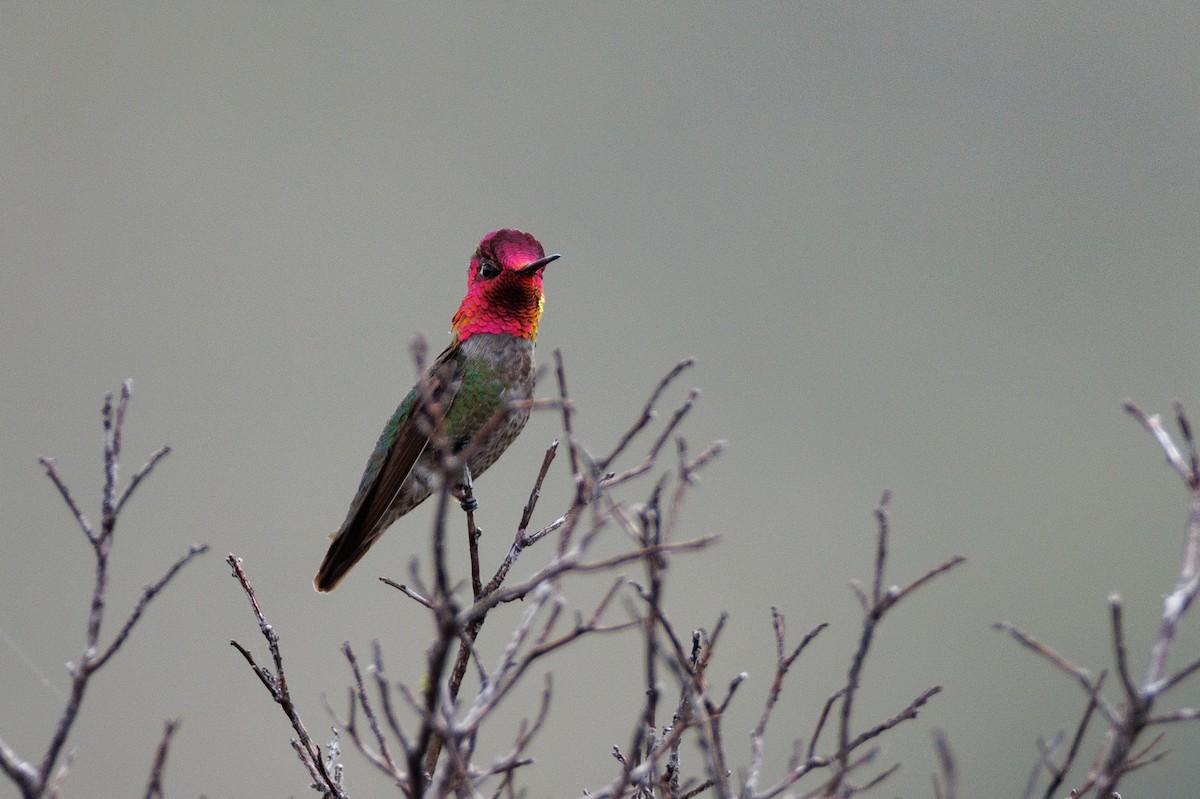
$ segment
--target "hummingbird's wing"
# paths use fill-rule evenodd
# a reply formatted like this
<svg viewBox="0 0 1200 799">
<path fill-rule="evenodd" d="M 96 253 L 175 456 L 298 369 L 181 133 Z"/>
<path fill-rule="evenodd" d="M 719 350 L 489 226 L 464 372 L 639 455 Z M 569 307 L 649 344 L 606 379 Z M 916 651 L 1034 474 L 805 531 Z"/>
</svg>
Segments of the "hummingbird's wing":
<svg viewBox="0 0 1200 799">
<path fill-rule="evenodd" d="M 447 413 L 460 385 L 460 361 L 456 357 L 458 344 L 454 343 L 441 353 L 418 383 L 404 399 L 384 430 L 368 464 L 354 501 L 341 528 L 331 536 L 331 544 L 314 580 L 316 590 L 324 592 L 332 590 L 350 568 L 358 562 L 381 535 L 390 522 L 385 520 L 389 510 L 417 461 L 428 446 L 429 434 L 436 422 L 429 402 L 438 407 L 443 416 Z"/>
</svg>

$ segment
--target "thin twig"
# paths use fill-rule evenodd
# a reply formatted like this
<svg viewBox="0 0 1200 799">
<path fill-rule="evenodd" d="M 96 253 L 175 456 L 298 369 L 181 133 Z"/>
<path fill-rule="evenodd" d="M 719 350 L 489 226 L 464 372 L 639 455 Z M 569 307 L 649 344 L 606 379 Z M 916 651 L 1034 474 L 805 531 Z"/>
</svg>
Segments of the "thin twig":
<svg viewBox="0 0 1200 799">
<path fill-rule="evenodd" d="M 1109 596 L 1109 600 L 1113 642 L 1115 652 L 1114 654 L 1120 680 L 1126 694 L 1127 699 L 1135 701 L 1139 700 L 1139 691 L 1134 684 L 1129 672 L 1127 654 L 1122 619 L 1122 607 L 1119 595 L 1114 593 Z"/>
<path fill-rule="evenodd" d="M 689 358 L 681 361 L 668 372 L 659 382 L 651 394 L 644 407 L 641 415 L 635 422 L 621 437 L 609 455 L 599 460 L 597 466 L 601 472 L 607 472 L 614 460 L 626 449 L 629 444 L 637 435 L 655 416 L 655 405 L 667 387 L 672 382 L 685 370 L 695 364 L 694 359 Z"/>
<path fill-rule="evenodd" d="M 97 539 L 91 524 L 76 503 L 65 483 L 57 471 L 54 460 L 43 456 L 39 461 L 49 478 L 58 490 L 88 540 L 94 545 Z"/>
<path fill-rule="evenodd" d="M 292 744 L 299 757 L 314 779 L 328 795 L 340 799 L 346 799 L 339 780 L 330 772 L 319 745 L 312 740 L 291 698 L 284 669 L 278 634 L 266 619 L 255 593 L 242 566 L 241 559 L 231 553 L 225 559 L 249 601 L 261 632 L 267 642 L 274 666 L 274 671 L 258 664 L 250 651 L 235 640 L 229 642 L 242 655 L 254 673 L 286 715 L 298 737 Z"/>
<path fill-rule="evenodd" d="M 957 799 L 958 794 L 957 781 L 957 773 L 955 760 L 946 735 L 942 729 L 935 729 L 932 734 L 941 772 L 941 781 L 934 777 L 934 783 L 938 799 Z"/>
<path fill-rule="evenodd" d="M 1093 717 L 1098 706 L 1097 697 L 1108 673 L 1102 672 L 1096 682 L 1096 692 L 1090 698 L 1078 725 L 1067 753 L 1061 765 L 1055 766 L 1048 762 L 1047 758 L 1043 758 L 1051 775 L 1051 779 L 1044 794 L 1044 799 L 1053 799 L 1073 766 L 1090 722 Z"/>
<path fill-rule="evenodd" d="M 1187 482 L 1191 476 L 1191 471 L 1188 464 L 1163 426 L 1159 414 L 1149 415 L 1127 400 L 1124 404 L 1124 409 L 1138 420 L 1155 438 L 1164 452 L 1169 465 Z"/>
<path fill-rule="evenodd" d="M 693 389 L 683 404 L 675 410 L 667 424 L 651 446 L 642 462 L 620 473 L 606 476 L 603 480 L 604 487 L 611 489 L 628 481 L 648 471 L 656 460 L 662 448 L 693 407 L 699 396 L 699 391 Z"/>
<path fill-rule="evenodd" d="M 807 646 L 823 631 L 828 627 L 828 623 L 821 623 L 807 633 L 796 647 L 789 653 L 785 651 L 785 618 L 778 608 L 772 607 L 771 612 L 776 648 L 776 668 L 774 678 L 757 725 L 751 735 L 751 756 L 748 775 L 744 782 L 743 797 L 753 796 L 764 764 L 765 734 L 767 725 L 782 691 L 784 680 L 790 668 Z"/>
<path fill-rule="evenodd" d="M 992 625 L 995 630 L 1008 633 L 1021 644 L 1053 665 L 1065 674 L 1077 681 L 1088 695 L 1096 700 L 1098 708 L 1111 724 L 1116 724 L 1116 712 L 1106 703 L 1086 670 L 1079 667 L 1067 660 L 1050 647 L 1031 637 L 1010 623 L 998 622 Z"/>
<path fill-rule="evenodd" d="M 170 742 L 179 725 L 178 719 L 165 722 L 163 734 L 157 749 L 150 773 L 145 794 L 145 799 L 164 799 L 165 793 L 162 784 Z"/>
<path fill-rule="evenodd" d="M 119 513 L 140 484 L 163 458 L 170 454 L 171 450 L 170 446 L 164 446 L 151 455 L 149 459 L 133 476 L 117 502 L 115 512 Z"/>
<path fill-rule="evenodd" d="M 186 553 L 182 556 L 157 580 L 144 588 L 141 596 L 120 631 L 103 653 L 94 659 L 90 667 L 93 671 L 103 666 L 125 642 L 133 628 L 139 620 L 149 604 L 184 567 L 194 558 L 209 551 L 208 545 L 193 544 Z"/>
<path fill-rule="evenodd" d="M 562 419 L 564 432 L 567 442 L 570 466 L 572 475 L 576 478 L 576 503 L 586 502 L 586 489 L 583 483 L 579 478 L 580 474 L 579 454 L 574 435 L 572 414 L 561 350 L 554 350 L 555 371 L 562 403 Z"/>
</svg>

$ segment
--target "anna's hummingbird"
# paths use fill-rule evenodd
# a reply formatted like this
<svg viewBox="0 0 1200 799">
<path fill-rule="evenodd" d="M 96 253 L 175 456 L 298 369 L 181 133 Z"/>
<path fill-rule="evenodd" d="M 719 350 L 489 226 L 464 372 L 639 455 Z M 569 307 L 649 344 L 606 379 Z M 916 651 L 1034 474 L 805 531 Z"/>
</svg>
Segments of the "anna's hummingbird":
<svg viewBox="0 0 1200 799">
<path fill-rule="evenodd" d="M 494 463 L 525 426 L 530 410 L 511 403 L 531 399 L 534 385 L 534 345 L 544 302 L 542 269 L 560 255 L 545 255 L 542 246 L 531 234 L 505 228 L 485 235 L 469 263 L 466 295 L 452 321 L 453 339 L 404 398 L 381 434 L 341 528 L 331 535 L 331 543 L 313 583 L 317 591 L 329 592 L 395 520 L 429 497 L 439 478 L 439 453 L 428 445 L 435 420 L 426 403 L 435 403 L 443 416 L 442 428 L 452 453 L 461 451 L 487 425 L 485 439 L 473 443 L 467 463 L 471 476 L 478 476 Z M 487 424 L 500 412 L 499 424 Z"/>
</svg>

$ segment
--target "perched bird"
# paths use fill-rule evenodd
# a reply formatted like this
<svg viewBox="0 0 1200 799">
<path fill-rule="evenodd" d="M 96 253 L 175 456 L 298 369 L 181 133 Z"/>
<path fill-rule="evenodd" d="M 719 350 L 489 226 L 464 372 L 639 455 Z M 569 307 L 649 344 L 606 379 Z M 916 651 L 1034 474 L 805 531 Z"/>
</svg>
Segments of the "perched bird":
<svg viewBox="0 0 1200 799">
<path fill-rule="evenodd" d="M 331 535 L 331 543 L 313 583 L 317 591 L 330 592 L 394 521 L 427 498 L 439 481 L 438 453 L 428 444 L 435 419 L 427 404 L 434 403 L 443 415 L 443 430 L 452 452 L 462 451 L 485 426 L 484 439 L 474 442 L 467 461 L 471 477 L 477 477 L 493 464 L 521 431 L 530 415 L 528 407 L 512 407 L 511 402 L 531 399 L 534 386 L 534 346 L 544 302 L 542 279 L 544 267 L 560 255 L 545 255 L 541 245 L 531 234 L 505 228 L 485 235 L 469 263 L 466 294 L 452 321 L 453 339 L 404 398 L 379 437 L 342 527 Z M 488 422 L 499 413 L 498 424 Z"/>
</svg>

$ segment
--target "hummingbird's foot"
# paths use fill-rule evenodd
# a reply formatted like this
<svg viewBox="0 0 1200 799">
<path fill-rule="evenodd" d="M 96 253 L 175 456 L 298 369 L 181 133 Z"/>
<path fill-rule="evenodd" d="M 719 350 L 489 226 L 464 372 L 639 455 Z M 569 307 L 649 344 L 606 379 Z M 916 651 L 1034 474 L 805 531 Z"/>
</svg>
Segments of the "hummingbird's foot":
<svg viewBox="0 0 1200 799">
<path fill-rule="evenodd" d="M 460 501 L 460 505 L 464 512 L 471 513 L 475 511 L 478 507 L 478 503 L 473 494 L 473 479 L 469 465 L 464 465 L 460 483 L 456 488 L 455 495 Z"/>
</svg>

